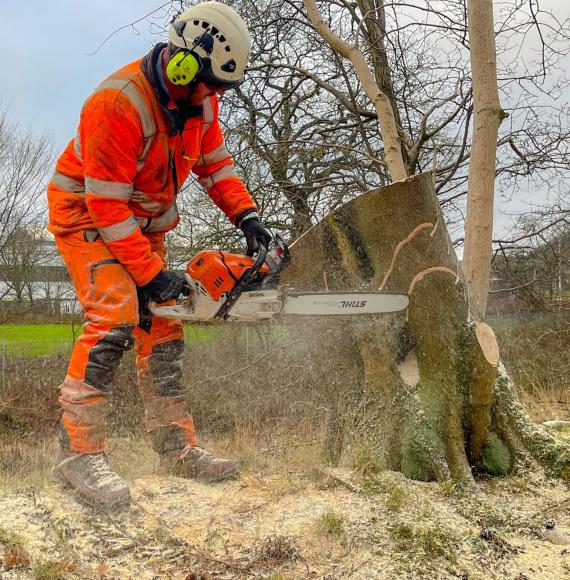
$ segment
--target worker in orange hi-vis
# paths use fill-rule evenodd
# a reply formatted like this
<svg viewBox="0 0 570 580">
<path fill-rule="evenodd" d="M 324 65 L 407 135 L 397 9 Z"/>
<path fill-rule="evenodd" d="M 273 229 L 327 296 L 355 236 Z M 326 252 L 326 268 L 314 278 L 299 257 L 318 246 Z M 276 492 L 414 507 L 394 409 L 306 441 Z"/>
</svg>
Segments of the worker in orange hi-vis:
<svg viewBox="0 0 570 580">
<path fill-rule="evenodd" d="M 186 411 L 181 359 L 184 346 L 182 322 L 138 315 L 150 300 L 165 304 L 190 291 L 184 279 L 166 268 L 164 236 L 179 223 L 175 195 L 192 170 L 213 201 L 245 235 L 250 255 L 271 237 L 260 223 L 255 204 L 238 176 L 225 146 L 218 119 L 218 96 L 242 82 L 251 43 L 245 23 L 232 8 L 217 2 L 200 2 L 179 15 L 169 29 L 169 42 L 156 45 L 145 57 L 127 65 L 104 80 L 87 100 L 81 113 L 77 134 L 61 155 L 48 188 L 49 228 L 64 259 L 87 320 L 84 332 L 75 344 L 59 399 L 62 409 L 61 450 L 53 475 L 90 503 L 107 508 L 130 504 L 130 492 L 125 482 L 110 468 L 105 452 L 107 403 L 113 379 L 123 353 L 135 345 L 138 381 L 145 408 L 145 420 L 154 448 L 176 474 L 218 482 L 237 475 L 237 466 L 230 460 L 218 459 L 197 445 L 193 421 Z"/>
</svg>

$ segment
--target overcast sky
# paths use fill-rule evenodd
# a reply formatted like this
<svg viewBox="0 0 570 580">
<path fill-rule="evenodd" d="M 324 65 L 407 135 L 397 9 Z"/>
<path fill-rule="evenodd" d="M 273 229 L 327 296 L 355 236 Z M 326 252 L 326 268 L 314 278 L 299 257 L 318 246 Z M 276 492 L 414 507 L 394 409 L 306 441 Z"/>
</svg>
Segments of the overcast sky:
<svg viewBox="0 0 570 580">
<path fill-rule="evenodd" d="M 133 26 L 119 29 L 159 8 L 164 2 L 160 0 L 29 0 L 24 4 L 10 0 L 0 0 L 0 51 L 2 66 L 0 81 L 0 100 L 8 109 L 8 118 L 23 127 L 29 127 L 37 134 L 47 133 L 52 137 L 57 150 L 61 151 L 74 134 L 83 101 L 100 81 L 117 68 L 144 55 L 152 45 L 166 38 L 157 29 L 168 21 L 164 10 L 158 10 L 151 18 Z M 542 0 L 540 7 L 551 10 L 561 19 L 570 16 L 570 0 Z M 529 197 L 528 192 L 521 192 L 517 201 L 508 205 L 497 198 L 496 211 L 496 232 L 506 221 L 501 212 L 521 206 L 520 200 Z"/>
<path fill-rule="evenodd" d="M 154 10 L 163 3 L 159 0 L 50 0 L 30 0 L 23 5 L 12 0 L 2 0 L 0 4 L 0 53 L 3 63 L 0 84 L 0 97 L 7 106 L 10 120 L 24 126 L 29 126 L 37 133 L 48 133 L 53 137 L 57 150 L 63 149 L 69 139 L 74 135 L 80 109 L 84 100 L 101 80 L 116 69 L 146 53 L 151 46 L 162 39 L 152 34 L 148 21 L 116 32 L 98 51 L 99 45 L 114 31 Z M 164 12 L 160 11 L 156 14 L 157 22 L 164 21 Z"/>
</svg>

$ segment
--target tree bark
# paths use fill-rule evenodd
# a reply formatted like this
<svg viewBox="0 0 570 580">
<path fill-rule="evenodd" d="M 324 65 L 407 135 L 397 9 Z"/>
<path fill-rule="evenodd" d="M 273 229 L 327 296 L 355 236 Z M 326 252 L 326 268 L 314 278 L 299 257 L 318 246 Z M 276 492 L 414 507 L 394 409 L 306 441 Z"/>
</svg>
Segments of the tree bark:
<svg viewBox="0 0 570 580">
<path fill-rule="evenodd" d="M 386 29 L 385 7 L 384 0 L 356 0 L 363 16 L 365 33 L 364 38 L 368 47 L 372 62 L 371 68 L 376 82 L 381 91 L 386 95 L 390 102 L 397 127 L 402 127 L 401 117 L 394 92 L 392 76 L 385 43 Z M 414 172 L 409 170 L 409 161 L 406 149 L 402 146 L 402 158 L 410 174 Z"/>
<path fill-rule="evenodd" d="M 384 156 L 392 181 L 404 180 L 407 176 L 406 167 L 402 156 L 400 139 L 393 109 L 389 98 L 378 86 L 366 60 L 360 50 L 354 45 L 348 44 L 335 35 L 323 19 L 314 0 L 303 0 L 309 18 L 317 31 L 331 47 L 335 51 L 351 61 L 364 90 L 371 101 L 377 113 L 381 137 L 384 145 Z"/>
<path fill-rule="evenodd" d="M 498 347 L 492 329 L 478 319 L 470 307 L 466 286 L 445 226 L 430 175 L 424 174 L 366 193 L 327 216 L 292 245 L 292 264 L 283 274 L 283 281 L 298 289 L 381 290 L 408 294 L 411 302 L 406 312 L 393 315 L 319 321 L 312 324 L 312 359 L 320 366 L 314 380 L 330 389 L 330 422 L 326 447 L 330 460 L 338 460 L 347 448 L 363 447 L 387 468 L 399 470 L 412 478 L 445 480 L 450 478 L 472 485 L 474 469 L 503 474 L 533 458 L 560 477 L 570 476 L 570 452 L 538 426 L 532 423 L 515 396 L 510 379 L 500 363 Z"/>
<path fill-rule="evenodd" d="M 496 54 L 493 21 L 493 0 L 469 0 L 468 5 L 468 26 L 470 46 L 470 57 L 472 74 L 474 119 L 472 147 L 469 167 L 465 241 L 463 266 L 473 303 L 482 315 L 485 315 L 489 287 L 493 222 L 494 188 L 496 169 L 496 155 L 498 130 L 502 121 L 506 116 L 500 105 L 497 85 L 496 64 Z"/>
</svg>

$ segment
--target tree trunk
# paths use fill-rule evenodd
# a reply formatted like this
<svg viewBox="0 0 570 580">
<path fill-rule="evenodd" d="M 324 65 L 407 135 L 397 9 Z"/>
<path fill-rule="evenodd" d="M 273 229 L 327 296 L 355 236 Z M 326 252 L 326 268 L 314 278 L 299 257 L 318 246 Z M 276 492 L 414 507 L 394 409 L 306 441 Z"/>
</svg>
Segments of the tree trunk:
<svg viewBox="0 0 570 580">
<path fill-rule="evenodd" d="M 307 196 L 303 194 L 300 187 L 296 189 L 293 184 L 288 185 L 283 188 L 283 194 L 290 204 L 293 210 L 292 218 L 291 234 L 293 238 L 298 237 L 311 228 L 310 212 L 311 214 Z"/>
<path fill-rule="evenodd" d="M 493 21 L 493 0 L 469 0 L 468 5 L 468 25 L 472 76 L 474 117 L 473 138 L 469 167 L 465 241 L 463 267 L 473 303 L 478 309 L 481 315 L 485 314 L 488 295 L 492 253 L 493 210 L 498 127 L 506 116 L 500 105 L 497 85 L 496 66 L 496 54 Z"/>
<path fill-rule="evenodd" d="M 397 127 L 402 127 L 401 117 L 394 92 L 392 76 L 385 43 L 386 29 L 385 9 L 384 0 L 356 0 L 366 22 L 364 36 L 372 61 L 372 70 L 377 86 L 389 98 Z M 409 168 L 409 161 L 406 150 L 402 146 L 402 157 L 405 165 Z"/>
<path fill-rule="evenodd" d="M 364 91 L 371 101 L 377 113 L 381 138 L 384 146 L 384 158 L 392 181 L 404 180 L 407 176 L 407 171 L 402 155 L 400 138 L 393 109 L 389 98 L 377 85 L 367 62 L 364 56 L 357 46 L 348 44 L 335 35 L 323 19 L 314 0 L 303 0 L 308 16 L 316 30 L 331 47 L 340 54 L 351 61 Z"/>
<path fill-rule="evenodd" d="M 424 174 L 366 193 L 332 213 L 297 240 L 292 247 L 293 259 L 282 280 L 298 289 L 380 289 L 410 295 L 409 310 L 395 315 L 319 321 L 313 324 L 312 358 L 320 367 L 318 384 L 328 385 L 331 418 L 326 446 L 330 458 L 337 461 L 351 440 L 391 469 L 399 470 L 411 478 L 445 480 L 451 478 L 468 484 L 473 482 L 473 469 L 502 475 L 533 457 L 557 476 L 570 477 L 570 451 L 533 423 L 515 397 L 510 379 L 502 367 L 493 330 L 472 314 L 465 285 L 441 212 L 430 175 Z"/>
</svg>

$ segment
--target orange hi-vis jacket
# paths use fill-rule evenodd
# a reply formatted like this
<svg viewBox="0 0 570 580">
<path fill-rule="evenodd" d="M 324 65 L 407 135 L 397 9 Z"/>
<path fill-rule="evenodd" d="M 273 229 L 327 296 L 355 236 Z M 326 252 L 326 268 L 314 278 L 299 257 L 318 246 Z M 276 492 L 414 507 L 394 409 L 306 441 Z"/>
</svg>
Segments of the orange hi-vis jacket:
<svg viewBox="0 0 570 580">
<path fill-rule="evenodd" d="M 48 188 L 49 230 L 57 236 L 85 229 L 97 229 L 111 251 L 140 287 L 150 282 L 164 266 L 160 256 L 152 251 L 144 232 L 166 232 L 175 227 L 179 220 L 176 204 L 177 188 L 185 182 L 192 169 L 212 199 L 234 224 L 240 215 L 255 208 L 254 202 L 236 173 L 225 145 L 218 119 L 218 101 L 216 96 L 208 97 L 202 104 L 202 115 L 188 118 L 179 134 L 169 134 L 169 125 L 152 86 L 141 69 L 141 59 L 118 70 L 101 83 L 87 100 L 82 110 L 77 135 L 68 145 L 57 162 L 56 169 Z"/>
</svg>

